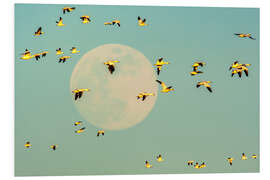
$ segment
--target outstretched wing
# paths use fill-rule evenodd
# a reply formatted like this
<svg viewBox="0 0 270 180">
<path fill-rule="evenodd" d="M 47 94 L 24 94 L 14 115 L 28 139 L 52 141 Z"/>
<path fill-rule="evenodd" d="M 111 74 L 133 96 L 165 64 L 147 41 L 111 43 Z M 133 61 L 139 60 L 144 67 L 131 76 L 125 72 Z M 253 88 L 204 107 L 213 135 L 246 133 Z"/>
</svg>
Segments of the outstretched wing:
<svg viewBox="0 0 270 180">
<path fill-rule="evenodd" d="M 77 100 L 79 96 L 79 93 L 75 93 L 75 100 Z"/>
<path fill-rule="evenodd" d="M 247 69 L 245 70 L 244 71 L 247 77 L 248 75 L 248 70 Z"/>
<path fill-rule="evenodd" d="M 241 79 L 242 73 L 242 71 L 238 71 L 238 74 Z"/>
<path fill-rule="evenodd" d="M 211 87 L 207 87 L 207 89 L 210 90 L 208 91 L 212 93 L 212 91 Z"/>
<path fill-rule="evenodd" d="M 79 98 L 81 98 L 83 94 L 83 91 L 80 91 L 78 94 Z"/>
</svg>

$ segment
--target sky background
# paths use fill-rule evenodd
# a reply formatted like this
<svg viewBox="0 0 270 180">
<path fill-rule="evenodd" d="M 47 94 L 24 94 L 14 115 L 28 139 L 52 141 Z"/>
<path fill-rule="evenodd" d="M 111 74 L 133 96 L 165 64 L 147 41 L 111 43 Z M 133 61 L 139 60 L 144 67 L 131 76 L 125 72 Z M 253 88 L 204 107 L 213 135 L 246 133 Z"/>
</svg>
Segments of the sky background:
<svg viewBox="0 0 270 180">
<path fill-rule="evenodd" d="M 15 175 L 19 176 L 40 175 L 78 175 L 101 174 L 141 174 L 164 173 L 205 173 L 228 172 L 259 172 L 259 159 L 255 160 L 249 158 L 254 153 L 259 154 L 259 9 L 251 8 L 150 7 L 129 6 L 100 6 L 74 5 L 77 9 L 69 14 L 63 15 L 61 10 L 65 5 L 15 4 Z M 173 86 L 177 91 L 167 94 L 159 94 L 155 105 L 148 117 L 138 125 L 127 129 L 116 131 L 107 131 L 103 138 L 96 138 L 96 127 L 85 121 L 87 131 L 78 136 L 74 132 L 73 122 L 77 120 L 84 120 L 74 105 L 70 89 L 70 80 L 73 69 L 82 56 L 90 50 L 98 46 L 111 43 L 122 44 L 136 49 L 142 53 L 154 64 L 158 57 L 163 57 L 172 63 L 165 67 L 158 78 Z M 243 76 L 241 80 L 236 76 L 232 78 L 228 68 L 235 60 L 252 64 L 249 69 L 249 78 Z M 54 50 L 61 47 L 65 54 L 69 54 L 69 49 L 74 46 L 78 47 L 81 52 L 70 59 L 64 64 L 59 64 Z M 20 60 L 20 55 L 26 47 L 34 53 L 48 50 L 49 54 L 38 61 L 32 60 L 26 61 Z M 201 69 L 204 73 L 194 77 L 190 76 L 191 64 L 197 60 L 206 62 L 206 66 Z M 196 169 L 185 166 L 186 160 L 205 161 L 208 167 L 201 169 Z M 204 87 L 196 89 L 196 83 L 202 80 L 212 80 L 213 94 L 209 93 Z M 232 34 L 240 32 L 253 34 L 256 40 L 240 39 Z M 112 21 L 115 17 L 121 21 L 121 27 L 107 27 L 102 24 L 106 21 Z M 146 17 L 149 27 L 137 27 L 137 16 Z M 88 24 L 82 24 L 79 18 L 82 14 L 91 16 L 92 22 Z M 45 34 L 34 38 L 33 34 L 39 26 L 43 27 Z M 61 15 L 64 19 L 65 27 L 57 27 L 55 22 Z M 161 153 L 166 160 L 162 163 L 157 163 L 154 157 Z M 146 159 L 153 164 L 153 169 L 146 169 L 143 164 Z M 59 149 L 52 153 L 48 147 L 52 144 L 59 144 Z M 249 161 L 239 161 L 242 151 L 248 155 Z M 236 159 L 231 168 L 225 159 L 230 156 Z M 32 149 L 25 150 L 23 145 L 28 140 L 33 144 Z"/>
</svg>

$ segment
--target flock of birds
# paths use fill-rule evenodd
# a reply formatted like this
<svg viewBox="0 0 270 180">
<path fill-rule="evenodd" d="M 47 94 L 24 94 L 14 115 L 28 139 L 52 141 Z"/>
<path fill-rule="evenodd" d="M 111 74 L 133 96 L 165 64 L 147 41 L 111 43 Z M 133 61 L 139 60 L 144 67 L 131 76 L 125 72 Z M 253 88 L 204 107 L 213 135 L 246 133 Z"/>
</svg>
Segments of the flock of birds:
<svg viewBox="0 0 270 180">
<path fill-rule="evenodd" d="M 248 67 L 251 64 L 240 64 L 239 61 L 235 61 L 229 68 L 232 72 L 231 76 L 237 73 L 240 78 L 242 77 L 242 73 L 244 70 L 245 75 L 248 76 Z M 28 60 L 34 58 L 37 60 L 44 57 L 48 54 L 48 51 L 44 51 L 39 53 L 33 54 L 26 48 L 24 53 L 22 53 L 21 60 Z M 202 68 L 207 64 L 204 62 L 195 62 L 192 66 L 193 70 L 190 74 L 191 76 L 195 76 L 204 73 L 198 68 Z M 103 63 L 107 68 L 110 74 L 112 75 L 116 69 L 116 63 L 121 62 L 118 60 L 109 60 Z M 90 91 L 90 89 L 87 88 L 83 89 L 75 89 L 71 92 L 74 94 L 74 100 L 76 101 L 83 97 L 83 93 Z M 157 75 L 159 75 L 161 71 L 163 66 L 171 63 L 167 62 L 162 58 L 158 58 L 155 64 Z M 71 56 L 65 55 L 61 48 L 56 49 L 56 56 L 60 55 L 58 63 L 65 63 L 67 59 L 71 58 Z M 187 161 L 187 166 L 196 168 L 197 169 L 206 168 L 206 163 L 204 162 L 200 163 L 193 160 Z M 163 81 L 157 80 L 155 81 L 160 84 L 162 89 L 161 90 L 162 93 L 168 93 L 175 90 L 171 86 L 167 86 Z M 209 92 L 213 93 L 210 83 L 212 81 L 201 81 L 197 83 L 196 87 L 205 86 Z M 149 96 L 154 96 L 154 93 L 141 92 L 136 96 L 139 101 L 140 99 L 143 101 Z M 90 16 L 86 15 L 80 17 L 80 19 L 84 25 L 91 22 Z M 233 34 L 241 38 L 247 38 L 255 40 L 250 34 L 238 33 Z M 139 15 L 137 19 L 138 23 L 138 26 L 147 26 L 146 19 L 142 19 Z M 120 20 L 114 20 L 110 22 L 105 22 L 104 25 L 116 25 L 121 28 Z M 64 7 L 62 10 L 63 14 L 69 13 L 75 10 L 75 7 Z M 66 26 L 63 22 L 63 18 L 61 16 L 57 22 L 56 20 L 56 26 Z M 40 36 L 44 34 L 40 26 L 36 32 L 34 32 L 34 36 Z M 77 135 L 86 131 L 86 127 L 82 127 L 74 131 Z M 71 54 L 76 54 L 80 52 L 75 46 L 70 49 Z M 106 135 L 104 130 L 97 130 L 97 137 Z M 160 153 L 156 158 L 156 162 L 162 162 L 164 161 L 163 157 Z M 24 145 L 25 149 L 29 149 L 33 146 L 28 140 Z M 54 151 L 58 148 L 58 144 L 53 144 L 48 147 L 53 151 Z M 153 166 L 147 159 L 145 163 L 145 168 L 152 168 Z M 81 121 L 77 121 L 73 123 L 75 127 L 81 126 L 84 123 Z M 240 160 L 247 160 L 247 156 L 243 152 Z M 227 160 L 232 167 L 233 157 L 228 157 Z M 250 157 L 253 159 L 257 159 L 257 155 L 255 153 Z"/>
</svg>

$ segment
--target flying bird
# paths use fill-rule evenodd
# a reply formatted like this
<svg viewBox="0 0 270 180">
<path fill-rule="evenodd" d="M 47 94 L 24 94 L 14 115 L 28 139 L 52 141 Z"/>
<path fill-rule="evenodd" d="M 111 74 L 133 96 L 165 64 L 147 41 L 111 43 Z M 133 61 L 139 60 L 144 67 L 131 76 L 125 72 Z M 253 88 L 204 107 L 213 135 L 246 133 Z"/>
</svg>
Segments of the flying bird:
<svg viewBox="0 0 270 180">
<path fill-rule="evenodd" d="M 249 38 L 253 40 L 257 40 L 256 39 L 252 37 L 251 33 L 246 34 L 242 33 L 235 33 L 233 34 L 241 38 Z"/>
<path fill-rule="evenodd" d="M 90 89 L 76 89 L 71 92 L 74 93 L 75 99 L 75 101 L 79 98 L 80 100 L 81 96 L 82 98 L 83 92 L 90 91 Z"/>
<path fill-rule="evenodd" d="M 76 121 L 74 124 L 74 126 L 78 126 L 82 124 L 82 121 Z"/>
<path fill-rule="evenodd" d="M 206 63 L 202 62 L 196 62 L 191 66 L 194 67 L 199 67 L 199 66 L 203 67 Z"/>
<path fill-rule="evenodd" d="M 165 64 L 169 64 L 169 62 L 167 62 L 163 61 L 163 58 L 159 58 L 156 62 L 156 64 L 154 64 L 157 68 L 157 74 L 159 75 L 163 65 Z"/>
<path fill-rule="evenodd" d="M 85 129 L 87 128 L 84 127 L 80 128 L 80 129 L 75 131 L 75 133 L 79 134 L 85 131 Z"/>
<path fill-rule="evenodd" d="M 113 73 L 115 70 L 115 63 L 119 63 L 121 61 L 115 60 L 111 60 L 103 63 L 106 65 L 107 65 L 108 69 L 111 74 L 113 74 Z"/>
<path fill-rule="evenodd" d="M 63 50 L 62 52 L 61 48 L 57 48 L 59 49 L 56 49 L 56 55 L 60 55 L 63 54 Z"/>
<path fill-rule="evenodd" d="M 53 144 L 55 145 L 50 145 L 50 150 L 51 148 L 54 152 L 58 146 L 59 145 Z"/>
<path fill-rule="evenodd" d="M 188 166 L 193 166 L 194 160 L 190 160 L 188 161 L 187 162 Z"/>
<path fill-rule="evenodd" d="M 199 169 L 200 167 L 199 163 L 197 161 L 194 166 L 194 168 Z"/>
<path fill-rule="evenodd" d="M 63 14 L 67 13 L 65 12 L 70 12 L 76 9 L 75 7 L 65 7 L 61 10 L 63 10 Z"/>
<path fill-rule="evenodd" d="M 200 168 L 205 168 L 206 166 L 205 162 L 203 162 L 200 166 Z"/>
<path fill-rule="evenodd" d="M 63 20 L 61 16 L 59 19 L 59 21 L 56 21 L 57 26 L 64 26 L 66 24 L 63 24 Z"/>
<path fill-rule="evenodd" d="M 208 91 L 212 93 L 211 85 L 208 83 L 211 83 L 211 81 L 200 81 L 202 82 L 198 82 L 196 86 L 198 88 L 201 86 L 205 86 L 208 90 Z"/>
<path fill-rule="evenodd" d="M 148 168 L 152 168 L 152 166 L 146 159 L 145 163 L 145 167 Z"/>
<path fill-rule="evenodd" d="M 139 15 L 137 19 L 138 19 L 138 25 L 141 26 L 146 26 L 149 25 L 145 23 L 146 21 L 145 17 L 143 20 Z"/>
<path fill-rule="evenodd" d="M 81 16 L 80 19 L 81 19 L 83 24 L 87 24 L 87 23 L 91 22 L 90 17 L 91 16 L 84 15 L 86 16 Z"/>
<path fill-rule="evenodd" d="M 227 159 L 227 160 L 232 167 L 232 160 L 233 162 L 234 158 L 230 157 L 228 158 Z"/>
<path fill-rule="evenodd" d="M 105 22 L 104 25 L 118 25 L 118 27 L 122 26 L 120 24 L 120 20 L 114 20 L 111 22 Z"/>
<path fill-rule="evenodd" d="M 144 92 L 143 93 L 139 93 L 139 96 L 138 94 L 137 99 L 142 99 L 143 102 L 146 98 L 146 97 L 150 96 L 154 96 L 156 94 L 152 93 L 148 93 Z"/>
<path fill-rule="evenodd" d="M 45 33 L 43 32 L 42 31 L 42 27 L 37 28 L 39 29 L 34 33 L 35 36 L 39 36 Z"/>
<path fill-rule="evenodd" d="M 167 87 L 165 83 L 159 80 L 155 80 L 160 84 L 161 84 L 162 89 L 161 92 L 166 93 L 171 92 L 169 91 L 174 91 L 174 88 L 173 90 L 172 86 Z"/>
<path fill-rule="evenodd" d="M 72 54 L 75 54 L 81 52 L 79 51 L 78 51 L 76 47 L 73 47 L 70 49 Z"/>
<path fill-rule="evenodd" d="M 66 60 L 72 57 L 68 56 L 63 56 L 61 57 L 60 57 L 58 62 L 61 63 L 62 61 L 64 64 Z"/>
<path fill-rule="evenodd" d="M 241 158 L 241 160 L 247 160 L 247 155 L 246 157 L 245 153 L 242 153 Z"/>
<path fill-rule="evenodd" d="M 32 146 L 29 141 L 27 141 L 24 146 L 24 147 L 28 149 Z"/>
<path fill-rule="evenodd" d="M 160 162 L 164 161 L 164 159 L 163 159 L 161 154 L 159 154 L 156 158 L 157 161 Z"/>
<path fill-rule="evenodd" d="M 30 54 L 32 53 L 27 49 L 26 48 L 24 53 L 22 53 L 21 59 L 26 60 L 30 59 L 34 57 L 35 56 Z"/>
<path fill-rule="evenodd" d="M 255 154 L 254 154 L 250 157 L 253 159 L 257 159 L 257 155 Z"/>
<path fill-rule="evenodd" d="M 98 130 L 97 135 L 98 138 L 101 134 L 102 135 L 104 136 L 105 133 L 104 130 Z"/>
</svg>

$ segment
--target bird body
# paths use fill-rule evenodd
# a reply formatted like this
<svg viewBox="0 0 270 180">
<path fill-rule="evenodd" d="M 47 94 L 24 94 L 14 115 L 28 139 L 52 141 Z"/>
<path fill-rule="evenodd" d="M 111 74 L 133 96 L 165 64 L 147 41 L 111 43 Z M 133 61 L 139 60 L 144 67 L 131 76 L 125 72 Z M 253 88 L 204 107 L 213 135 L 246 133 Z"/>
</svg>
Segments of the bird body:
<svg viewBox="0 0 270 180">
<path fill-rule="evenodd" d="M 75 131 L 75 133 L 79 134 L 85 131 L 85 129 L 87 128 L 84 127 L 80 128 L 80 129 Z"/>
<path fill-rule="evenodd" d="M 235 33 L 233 34 L 241 38 L 249 38 L 253 40 L 254 40 L 256 39 L 252 37 L 251 33 L 246 34 L 242 33 Z"/>
<path fill-rule="evenodd" d="M 165 83 L 161 81 L 157 80 L 156 81 L 160 84 L 161 84 L 162 89 L 161 92 L 166 93 L 171 92 L 169 91 L 174 91 L 174 88 L 173 90 L 172 86 L 167 87 Z"/>
<path fill-rule="evenodd" d="M 57 48 L 59 49 L 56 49 L 56 55 L 60 55 L 63 54 L 63 50 L 62 52 L 61 48 Z"/>
<path fill-rule="evenodd" d="M 83 92 L 88 91 L 90 91 L 90 89 L 76 89 L 71 92 L 74 93 L 75 97 L 75 100 L 77 100 L 77 99 L 82 97 L 83 93 Z"/>
<path fill-rule="evenodd" d="M 212 92 L 211 85 L 208 83 L 211 83 L 211 81 L 200 81 L 202 82 L 198 82 L 196 86 L 197 88 L 201 86 L 205 86 L 208 90 L 210 92 Z"/>
<path fill-rule="evenodd" d="M 107 65 L 108 69 L 111 74 L 113 74 L 113 73 L 115 70 L 115 63 L 119 63 L 121 61 L 115 60 L 110 60 L 106 62 L 103 63 L 106 65 Z"/>
<path fill-rule="evenodd" d="M 242 153 L 241 160 L 247 160 L 247 156 L 244 154 L 246 153 Z"/>
<path fill-rule="evenodd" d="M 59 21 L 56 21 L 57 26 L 61 26 L 60 27 L 65 25 L 64 23 L 63 25 L 63 20 L 61 16 L 59 19 Z"/>
<path fill-rule="evenodd" d="M 139 93 L 139 96 L 138 94 L 137 99 L 142 99 L 142 101 L 144 101 L 146 97 L 150 96 L 154 96 L 156 94 L 152 93 L 148 93 L 144 92 L 143 93 Z"/>
<path fill-rule="evenodd" d="M 142 19 L 139 15 L 137 19 L 138 19 L 138 25 L 141 26 L 146 26 L 149 25 L 145 23 L 146 21 L 146 19 Z"/>
<path fill-rule="evenodd" d="M 75 54 L 81 52 L 79 51 L 78 51 L 76 47 L 73 47 L 70 49 L 72 54 Z"/>
<path fill-rule="evenodd" d="M 31 146 L 32 148 L 32 146 L 29 141 L 27 141 L 24 146 L 25 148 L 29 149 Z"/>
<path fill-rule="evenodd" d="M 192 166 L 194 162 L 194 160 L 191 160 L 187 161 L 188 166 Z"/>
<path fill-rule="evenodd" d="M 103 130 L 98 130 L 97 135 L 98 136 L 103 135 L 104 136 L 105 135 L 105 131 Z"/>
<path fill-rule="evenodd" d="M 74 126 L 77 126 L 82 124 L 82 121 L 76 121 L 74 124 Z"/>
<path fill-rule="evenodd" d="M 51 148 L 54 152 L 58 146 L 59 145 L 53 144 L 55 145 L 51 145 L 50 148 L 50 150 Z"/>
<path fill-rule="evenodd" d="M 250 157 L 253 159 L 257 159 L 257 155 L 255 154 L 254 154 Z"/>
<path fill-rule="evenodd" d="M 76 9 L 75 7 L 65 7 L 61 10 L 63 10 L 63 14 L 67 13 L 65 12 L 70 12 Z"/>
<path fill-rule="evenodd" d="M 227 160 L 232 167 L 232 160 L 233 162 L 234 158 L 230 157 L 228 158 L 227 159 Z"/>
<path fill-rule="evenodd" d="M 157 74 L 159 75 L 163 65 L 168 64 L 170 63 L 168 62 L 163 61 L 163 58 L 159 58 L 156 62 L 156 64 L 154 64 L 157 68 Z"/>
<path fill-rule="evenodd" d="M 91 16 L 83 15 L 85 16 L 81 16 L 80 19 L 81 19 L 83 24 L 87 24 L 87 23 L 91 22 L 90 17 Z"/>
<path fill-rule="evenodd" d="M 34 33 L 35 36 L 39 36 L 45 33 L 43 32 L 42 31 L 42 27 L 37 28 L 39 29 Z"/>
<path fill-rule="evenodd" d="M 197 161 L 196 164 L 195 163 L 194 168 L 199 169 L 200 167 L 199 163 Z"/>
<path fill-rule="evenodd" d="M 164 161 L 164 159 L 163 159 L 161 154 L 159 154 L 156 158 L 157 161 L 160 162 Z"/>
<path fill-rule="evenodd" d="M 105 22 L 104 25 L 113 25 L 117 24 L 119 28 L 121 25 L 120 24 L 120 20 L 114 20 L 110 22 Z"/>
<path fill-rule="evenodd" d="M 58 62 L 61 63 L 62 61 L 64 64 L 66 60 L 72 57 L 68 56 L 63 56 L 61 57 L 60 57 Z"/>
<path fill-rule="evenodd" d="M 147 161 L 145 161 L 145 167 L 148 168 L 152 168 L 152 165 Z"/>
</svg>

